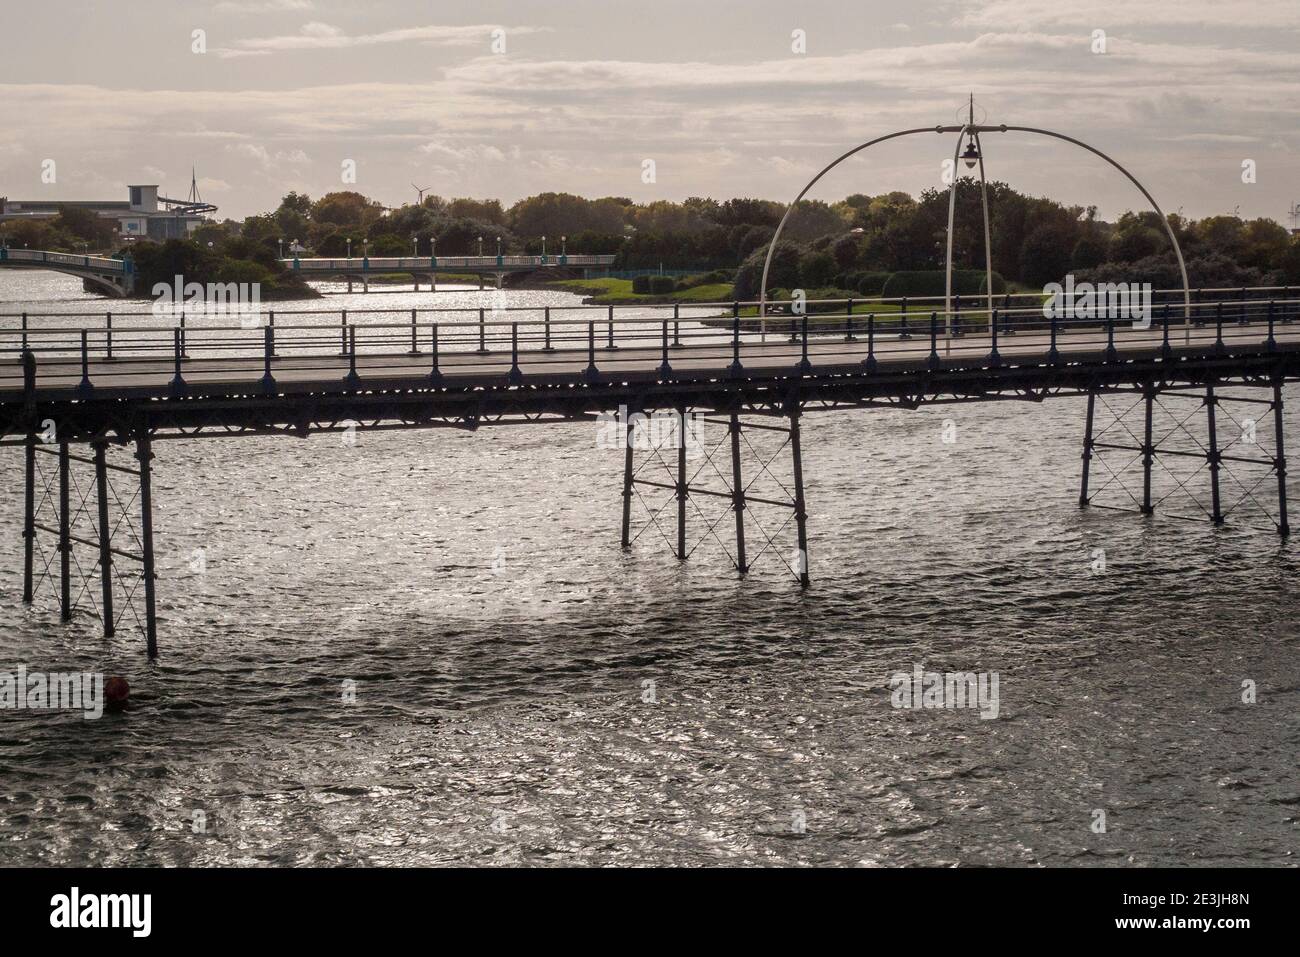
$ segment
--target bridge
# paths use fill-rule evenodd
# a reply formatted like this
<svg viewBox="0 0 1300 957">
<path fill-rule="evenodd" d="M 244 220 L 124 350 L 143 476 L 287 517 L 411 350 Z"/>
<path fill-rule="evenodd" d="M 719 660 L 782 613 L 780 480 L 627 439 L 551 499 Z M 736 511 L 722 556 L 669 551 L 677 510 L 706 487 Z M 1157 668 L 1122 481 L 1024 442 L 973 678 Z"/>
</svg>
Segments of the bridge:
<svg viewBox="0 0 1300 957">
<path fill-rule="evenodd" d="M 420 290 L 420 277 L 427 277 L 431 289 L 435 289 L 437 272 L 457 274 L 473 273 L 479 276 L 481 289 L 483 275 L 493 275 L 499 288 L 507 274 L 562 268 L 583 270 L 584 279 L 595 270 L 607 272 L 614 263 L 614 255 L 562 255 L 500 255 L 494 256 L 422 257 L 296 258 L 279 260 L 282 266 L 305 275 L 319 278 L 342 277 L 347 278 L 349 293 L 354 280 L 361 280 L 364 291 L 368 291 L 370 279 L 378 274 L 411 273 L 415 283 L 415 292 Z"/>
<path fill-rule="evenodd" d="M 620 544 L 627 549 L 647 527 L 659 533 L 680 561 L 692 555 L 687 525 L 718 540 L 741 576 L 775 551 L 774 537 L 793 521 L 796 548 L 787 567 L 802 588 L 812 583 L 800 421 L 811 412 L 1018 400 L 1034 404 L 1062 396 L 1087 397 L 1078 504 L 1102 506 L 1102 493 L 1122 487 L 1134 512 L 1155 515 L 1168 496 L 1155 494 L 1155 467 L 1189 461 L 1196 470 L 1178 485 L 1209 486 L 1205 518 L 1219 526 L 1258 504 L 1278 533 L 1288 535 L 1282 386 L 1300 377 L 1300 297 L 1288 289 L 1202 290 L 1186 308 L 1182 289 L 1157 294 L 1149 321 L 1129 321 L 1110 314 L 1064 319 L 1035 296 L 983 297 L 977 302 L 880 299 L 781 304 L 790 314 L 759 319 L 753 302 L 623 308 L 591 307 L 275 313 L 236 317 L 76 316 L 0 316 L 0 444 L 25 450 L 23 601 L 49 582 L 65 622 L 81 609 L 74 598 L 73 565 L 107 636 L 113 634 L 128 596 L 144 596 L 139 618 L 149 656 L 157 655 L 151 464 L 156 443 L 266 435 L 298 437 L 327 432 L 612 422 L 623 458 Z M 753 475 L 775 459 L 748 460 L 742 451 L 758 435 L 776 435 L 791 468 L 777 498 L 751 492 Z M 722 440 L 701 449 L 707 461 L 688 471 L 688 420 L 699 416 L 725 430 Z M 1224 430 L 1238 408 L 1260 409 L 1260 441 L 1247 445 Z M 691 518 L 708 501 L 723 504 L 735 533 L 723 543 L 718 525 Z M 1144 422 L 1104 421 L 1111 402 L 1129 399 Z M 780 508 L 787 520 L 776 533 L 754 522 L 752 508 Z M 646 423 L 656 417 L 677 424 L 662 441 L 642 442 Z M 1177 406 L 1176 427 L 1157 435 L 1153 419 L 1168 405 Z M 664 497 L 633 532 L 633 503 Z M 1232 470 L 1255 469 L 1249 488 Z M 1273 448 L 1263 449 L 1264 432 L 1273 431 Z M 1259 499 L 1273 483 L 1272 506 Z"/>
<path fill-rule="evenodd" d="M 106 294 L 117 297 L 123 297 L 133 293 L 135 276 L 133 263 L 129 255 L 121 259 L 38 250 L 16 249 L 0 246 L 0 268 L 39 269 L 61 272 L 82 278 Z"/>
<path fill-rule="evenodd" d="M 415 291 L 419 291 L 422 277 L 426 277 L 431 289 L 436 288 L 436 274 L 478 274 L 482 288 L 484 275 L 493 275 L 499 288 L 507 274 L 553 269 L 582 269 L 584 278 L 595 272 L 608 272 L 615 260 L 614 255 L 560 255 L 531 256 L 389 257 L 300 258 L 280 259 L 280 264 L 309 278 L 323 279 L 341 277 L 347 280 L 350 293 L 354 281 L 360 280 L 364 291 L 369 291 L 369 281 L 376 276 L 406 272 L 413 277 Z M 57 271 L 84 279 L 106 294 L 117 297 L 127 296 L 135 291 L 134 263 L 129 255 L 121 259 L 39 250 L 15 249 L 0 246 L 0 267 Z"/>
</svg>

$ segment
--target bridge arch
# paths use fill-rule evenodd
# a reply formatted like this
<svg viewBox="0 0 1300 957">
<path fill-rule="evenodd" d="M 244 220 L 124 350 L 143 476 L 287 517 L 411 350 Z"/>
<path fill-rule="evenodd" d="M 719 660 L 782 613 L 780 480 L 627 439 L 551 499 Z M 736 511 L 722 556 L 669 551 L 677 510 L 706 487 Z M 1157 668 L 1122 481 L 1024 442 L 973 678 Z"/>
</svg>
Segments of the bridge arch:
<svg viewBox="0 0 1300 957">
<path fill-rule="evenodd" d="M 39 250 L 20 250 L 5 248 L 0 251 L 0 267 L 43 270 L 56 272 L 82 279 L 111 296 L 124 297 L 132 290 L 134 276 L 132 265 L 128 260 L 116 260 L 95 256 L 88 256 Z"/>
</svg>

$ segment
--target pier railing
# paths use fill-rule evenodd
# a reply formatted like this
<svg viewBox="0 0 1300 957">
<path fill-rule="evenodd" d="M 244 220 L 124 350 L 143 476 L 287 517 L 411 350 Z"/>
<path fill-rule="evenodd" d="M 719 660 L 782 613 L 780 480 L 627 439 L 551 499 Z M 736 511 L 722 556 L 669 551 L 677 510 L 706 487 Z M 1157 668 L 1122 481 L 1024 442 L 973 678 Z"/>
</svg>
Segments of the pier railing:
<svg viewBox="0 0 1300 957">
<path fill-rule="evenodd" d="M 200 360 L 204 376 L 273 379 L 286 373 L 344 378 L 350 386 L 367 377 L 470 374 L 505 375 L 512 382 L 527 376 L 578 372 L 604 379 L 631 372 L 671 377 L 681 370 L 791 369 L 803 372 L 852 366 L 870 371 L 887 362 L 1054 363 L 1079 354 L 1115 359 L 1133 350 L 1168 354 L 1189 346 L 1222 353 L 1276 351 L 1280 343 L 1300 343 L 1300 294 L 1288 288 L 1203 290 L 1186 315 L 1181 295 L 1160 290 L 1146 320 L 1113 315 L 1045 315 L 1042 295 L 998 296 L 990 310 L 987 297 L 955 299 L 949 312 L 933 299 L 816 300 L 769 303 L 769 315 L 760 319 L 755 302 L 614 306 L 535 306 L 342 310 L 266 310 L 240 316 L 116 311 L 102 314 L 0 313 L 0 363 L 16 365 L 28 350 L 47 374 L 65 378 L 78 370 L 82 388 L 111 387 L 128 376 L 173 372 L 179 382 L 191 360 Z"/>
</svg>

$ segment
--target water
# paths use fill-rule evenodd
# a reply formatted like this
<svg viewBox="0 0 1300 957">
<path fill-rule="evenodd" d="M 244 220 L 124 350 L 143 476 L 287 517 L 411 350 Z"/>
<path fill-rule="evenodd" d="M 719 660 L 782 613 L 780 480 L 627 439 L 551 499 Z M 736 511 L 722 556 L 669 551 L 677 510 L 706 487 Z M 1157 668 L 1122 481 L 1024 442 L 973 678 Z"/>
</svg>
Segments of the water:
<svg viewBox="0 0 1300 957">
<path fill-rule="evenodd" d="M 1295 551 L 1268 532 L 1076 508 L 1082 401 L 1067 398 L 1037 405 L 1012 403 L 812 414 L 803 420 L 813 588 L 802 594 L 784 565 L 794 546 L 789 526 L 741 582 L 712 538 L 679 564 L 652 527 L 626 555 L 618 548 L 621 454 L 596 448 L 592 425 L 365 433 L 350 447 L 336 436 L 157 442 L 155 469 L 161 660 L 150 666 L 133 628 L 105 642 L 87 617 L 60 627 L 49 582 L 30 611 L 20 605 L 21 452 L 9 448 L 0 466 L 0 669 L 95 670 L 127 676 L 134 690 L 129 711 L 88 722 L 74 715 L 0 711 L 0 864 L 805 864 L 896 865 L 1295 864 L 1299 815 L 1300 671 Z M 917 663 L 936 671 L 998 672 L 1001 713 L 892 709 L 888 677 Z M 728 546 L 730 522 L 711 499 L 689 516 L 692 543 L 711 520 Z M 755 519 L 774 532 L 780 513 L 755 509 Z M 1258 703 L 1240 702 L 1244 679 L 1256 682 Z M 778 455 L 772 470 L 788 485 L 788 464 Z M 1095 810 L 1106 812 L 1106 833 L 1092 831 Z M 343 703 L 344 681 L 355 681 L 356 703 Z M 1105 549 L 1106 573 L 1093 574 L 1097 549 Z M 765 458 L 776 438 L 753 434 Z M 941 442 L 949 419 L 957 441 Z"/>
</svg>

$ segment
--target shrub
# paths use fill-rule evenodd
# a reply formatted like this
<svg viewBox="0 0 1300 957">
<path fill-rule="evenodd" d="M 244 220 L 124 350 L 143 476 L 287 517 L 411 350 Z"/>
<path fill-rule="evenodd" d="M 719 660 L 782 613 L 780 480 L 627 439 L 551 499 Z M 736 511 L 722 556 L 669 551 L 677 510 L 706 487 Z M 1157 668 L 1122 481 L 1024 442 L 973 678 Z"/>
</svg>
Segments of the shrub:
<svg viewBox="0 0 1300 957">
<path fill-rule="evenodd" d="M 807 305 L 808 314 L 843 312 L 846 302 L 818 303 L 817 300 L 847 300 L 854 297 L 854 291 L 830 287 L 821 287 L 803 290 Z M 793 290 L 787 289 L 775 289 L 769 291 L 768 302 L 777 301 L 787 302 L 791 300 Z M 789 307 L 782 306 L 783 310 Z"/>
<path fill-rule="evenodd" d="M 650 291 L 650 280 L 652 277 L 648 275 L 637 275 L 632 280 L 632 292 L 636 294 L 648 294 Z"/>
<path fill-rule="evenodd" d="M 676 280 L 670 276 L 651 275 L 653 276 L 643 277 L 649 280 L 648 287 L 648 291 L 652 294 L 668 294 L 674 292 L 676 288 Z"/>
<path fill-rule="evenodd" d="M 886 284 L 891 276 L 890 272 L 878 271 L 857 271 L 846 277 L 848 281 L 843 284 L 846 288 L 850 288 L 863 295 L 875 297 L 882 295 Z"/>
<path fill-rule="evenodd" d="M 919 297 L 942 297 L 945 293 L 945 272 L 941 270 L 895 271 L 884 284 L 882 292 L 886 298 Z M 954 295 L 975 295 L 985 291 L 985 274 L 983 270 L 953 270 L 952 291 Z M 1005 292 L 1006 284 L 1000 274 L 993 272 L 993 293 Z"/>
<path fill-rule="evenodd" d="M 836 269 L 835 259 L 828 253 L 824 251 L 814 251 L 804 254 L 801 258 L 799 264 L 799 276 L 800 282 L 805 288 L 818 287 L 827 287 L 833 281 Z"/>
</svg>

